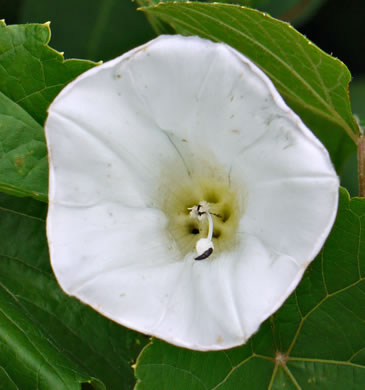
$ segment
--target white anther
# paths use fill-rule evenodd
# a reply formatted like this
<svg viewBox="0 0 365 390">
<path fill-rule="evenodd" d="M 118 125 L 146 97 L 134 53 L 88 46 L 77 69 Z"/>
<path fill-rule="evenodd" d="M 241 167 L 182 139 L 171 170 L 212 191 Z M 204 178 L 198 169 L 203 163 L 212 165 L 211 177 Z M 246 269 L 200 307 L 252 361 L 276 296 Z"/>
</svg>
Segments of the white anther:
<svg viewBox="0 0 365 390">
<path fill-rule="evenodd" d="M 211 253 L 214 249 L 214 246 L 212 241 L 207 238 L 202 238 L 198 240 L 196 244 L 196 250 L 199 258 L 202 255 L 207 252 L 211 249 L 212 250 Z M 211 254 L 210 252 L 209 256 Z"/>
<path fill-rule="evenodd" d="M 212 241 L 213 231 L 213 221 L 211 215 L 209 211 L 209 204 L 205 201 L 201 201 L 199 205 L 188 208 L 190 210 L 190 217 L 200 220 L 207 216 L 209 225 L 208 230 L 208 234 L 207 238 L 202 238 L 197 241 L 196 246 L 196 250 L 198 255 L 194 260 L 202 260 L 210 256 L 214 250 L 214 246 Z"/>
</svg>

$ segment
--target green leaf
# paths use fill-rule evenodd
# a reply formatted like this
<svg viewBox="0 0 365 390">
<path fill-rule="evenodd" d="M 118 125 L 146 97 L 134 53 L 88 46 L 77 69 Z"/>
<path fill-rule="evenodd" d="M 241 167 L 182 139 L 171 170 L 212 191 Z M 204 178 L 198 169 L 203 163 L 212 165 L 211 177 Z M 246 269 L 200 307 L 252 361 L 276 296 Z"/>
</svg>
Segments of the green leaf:
<svg viewBox="0 0 365 390">
<path fill-rule="evenodd" d="M 300 285 L 279 311 L 262 325 L 258 333 L 244 346 L 226 351 L 204 353 L 182 349 L 154 340 L 143 350 L 137 361 L 136 375 L 138 379 L 136 390 L 179 390 L 231 390 L 241 389 L 260 390 L 264 389 L 323 390 L 364 390 L 365 379 L 365 198 L 355 198 L 350 200 L 347 192 L 341 188 L 338 215 L 333 229 L 324 247 L 307 271 Z"/>
<path fill-rule="evenodd" d="M 61 89 L 78 75 L 95 65 L 89 61 L 71 60 L 64 61 L 63 56 L 49 47 L 50 32 L 48 24 L 42 25 L 20 25 L 6 26 L 4 22 L 0 20 L 0 191 L 19 196 L 30 196 L 43 201 L 47 201 L 48 173 L 47 152 L 44 139 L 43 126 L 48 106 Z"/>
<path fill-rule="evenodd" d="M 217 3 L 226 3 L 244 5 L 252 8 L 256 8 L 267 3 L 267 0 L 218 0 Z M 153 6 L 157 5 L 161 3 L 171 3 L 171 0 L 137 0 L 137 1 L 141 6 L 146 7 Z M 175 0 L 175 3 L 184 3 L 189 2 L 186 0 Z M 200 2 L 206 2 L 208 3 L 212 1 L 208 0 L 203 0 Z M 197 0 L 192 0 L 193 2 L 197 2 Z M 296 0 L 299 1 L 301 0 Z"/>
<path fill-rule="evenodd" d="M 24 0 L 20 14 L 20 20 L 25 23 L 51 20 L 52 30 L 52 46 L 64 51 L 67 57 L 80 58 L 86 58 L 94 60 L 107 60 L 115 57 L 153 38 L 153 31 L 142 14 L 136 12 L 136 4 L 130 0 L 108 0 L 104 1 L 96 0 L 64 0 L 60 1 L 38 0 Z"/>
<path fill-rule="evenodd" d="M 149 15 L 156 15 L 172 25 L 177 32 L 184 34 L 195 34 L 212 40 L 225 42 L 250 58 L 269 76 L 290 107 L 300 115 L 302 119 L 324 144 L 329 151 L 337 170 L 341 168 L 345 160 L 354 151 L 359 131 L 352 115 L 348 93 L 348 85 L 351 75 L 343 63 L 323 52 L 288 24 L 274 19 L 258 11 L 239 6 L 222 4 L 180 3 L 161 3 L 156 6 L 142 9 Z"/>
<path fill-rule="evenodd" d="M 46 201 L 48 166 L 46 157 L 47 153 L 42 126 L 37 122 L 22 108 L 0 92 L 0 142 L 1 146 L 0 155 L 0 190 L 12 194 L 20 196 L 30 195 Z"/>
<path fill-rule="evenodd" d="M 147 14 L 147 18 L 155 32 L 158 34 L 170 34 L 174 32 L 173 28 L 166 23 L 157 16 L 153 15 Z M 217 3 L 226 3 L 237 4 L 247 6 L 253 8 L 258 8 L 262 5 L 267 3 L 267 0 L 216 0 Z M 168 3 L 172 0 L 137 0 L 137 3 L 142 7 L 148 7 L 157 5 L 160 3 Z M 175 3 L 181 2 L 182 3 L 189 1 L 189 0 L 175 0 Z M 207 0 L 204 2 L 213 2 L 208 0 Z M 196 0 L 190 0 L 192 1 L 198 1 Z M 201 0 L 202 3 L 205 0 Z"/>
<path fill-rule="evenodd" d="M 134 380 L 131 364 L 146 341 L 144 337 L 117 325 L 72 298 L 65 295 L 59 288 L 50 268 L 45 233 L 44 219 L 47 205 L 29 198 L 21 199 L 0 194 L 0 368 L 0 388 L 6 389 L 47 390 L 81 390 L 81 383 L 90 383 L 95 390 L 132 389 Z"/>
<path fill-rule="evenodd" d="M 297 0 L 283 0 L 279 1 L 275 0 L 218 0 L 214 2 L 241 5 L 248 7 L 257 9 L 261 11 L 269 13 L 273 17 L 293 23 L 298 24 L 304 22 L 312 16 L 327 0 L 313 0 L 309 1 Z M 171 2 L 171 0 L 137 0 L 140 6 L 145 7 L 155 6 L 162 2 L 163 3 Z M 152 26 L 159 26 L 161 23 L 156 16 L 150 19 Z M 175 0 L 175 2 L 186 2 L 189 0 Z M 207 1 L 201 0 L 201 2 L 213 3 L 213 1 L 205 0 Z M 161 32 L 159 29 L 157 32 Z M 198 0 L 191 0 L 196 1 Z"/>
</svg>

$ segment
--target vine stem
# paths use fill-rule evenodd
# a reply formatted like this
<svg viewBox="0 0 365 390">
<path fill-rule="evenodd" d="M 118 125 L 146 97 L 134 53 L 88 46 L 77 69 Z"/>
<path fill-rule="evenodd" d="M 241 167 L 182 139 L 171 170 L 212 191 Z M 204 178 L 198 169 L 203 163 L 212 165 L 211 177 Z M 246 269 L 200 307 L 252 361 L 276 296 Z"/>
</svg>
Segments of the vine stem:
<svg viewBox="0 0 365 390">
<path fill-rule="evenodd" d="M 363 134 L 359 137 L 358 144 L 358 168 L 359 188 L 359 193 L 360 197 L 365 197 L 365 135 Z"/>
</svg>

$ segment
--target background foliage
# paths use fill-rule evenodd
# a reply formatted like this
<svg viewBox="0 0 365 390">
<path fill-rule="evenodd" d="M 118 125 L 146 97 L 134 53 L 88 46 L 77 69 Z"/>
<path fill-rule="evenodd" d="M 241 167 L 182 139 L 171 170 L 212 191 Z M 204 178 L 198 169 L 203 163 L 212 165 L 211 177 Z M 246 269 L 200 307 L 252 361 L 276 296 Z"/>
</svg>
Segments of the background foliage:
<svg viewBox="0 0 365 390">
<path fill-rule="evenodd" d="M 179 1 L 162 5 L 156 0 L 138 0 L 151 25 L 142 12 L 136 12 L 137 4 L 124 0 L 80 0 L 76 2 L 52 0 L 0 0 L 0 41 L 0 389 L 42 390 L 55 389 L 132 389 L 135 385 L 137 390 L 205 389 L 280 389 L 359 390 L 365 388 L 365 226 L 365 199 L 350 198 L 346 190 L 341 190 L 340 208 L 334 228 L 322 251 L 307 271 L 300 285 L 279 311 L 262 325 L 259 332 L 244 346 L 227 351 L 202 353 L 176 348 L 158 340 L 149 341 L 146 337 L 116 325 L 63 293 L 59 288 L 50 268 L 45 233 L 47 190 L 47 153 L 44 141 L 43 126 L 48 105 L 65 84 L 100 60 L 108 60 L 152 38 L 156 31 L 191 33 L 227 42 L 253 59 L 274 81 L 285 99 L 321 139 L 329 150 L 344 185 L 353 196 L 357 196 L 356 143 L 359 131 L 351 112 L 357 114 L 361 124 L 365 119 L 365 96 L 364 60 L 357 54 L 365 48 L 362 6 L 359 1 L 321 0 L 237 0 L 236 3 L 270 13 L 274 17 L 290 22 L 324 50 L 345 61 L 353 75 L 350 104 L 347 88 L 351 75 L 344 64 L 323 52 L 290 27 L 257 11 L 228 4 L 235 1 L 220 0 L 218 4 Z M 52 22 L 52 39 L 50 45 L 65 55 L 49 48 L 50 30 L 48 24 L 26 24 Z M 63 57 L 87 59 L 65 61 Z"/>
</svg>

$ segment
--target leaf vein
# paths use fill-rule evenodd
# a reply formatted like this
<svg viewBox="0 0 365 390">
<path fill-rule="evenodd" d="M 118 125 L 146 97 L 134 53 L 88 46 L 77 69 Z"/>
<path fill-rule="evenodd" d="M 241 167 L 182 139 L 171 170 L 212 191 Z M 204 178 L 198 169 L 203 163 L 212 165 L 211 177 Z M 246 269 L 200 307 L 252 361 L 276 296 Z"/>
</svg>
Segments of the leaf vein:
<svg viewBox="0 0 365 390">
<path fill-rule="evenodd" d="M 32 219 L 43 222 L 44 224 L 45 220 L 45 219 L 27 214 L 17 211 L 13 210 L 0 206 L 0 211 L 8 212 L 9 213 L 19 215 L 23 217 L 29 218 Z"/>
<path fill-rule="evenodd" d="M 52 366 L 48 361 L 46 356 L 44 356 L 42 352 L 37 348 L 36 344 L 32 341 L 24 330 L 20 327 L 18 323 L 14 322 L 4 311 L 0 306 L 0 312 L 4 317 L 10 323 L 22 333 L 29 343 L 29 345 L 33 347 L 34 351 L 36 351 L 45 364 L 53 371 L 60 380 L 66 387 L 66 383 L 64 380 L 62 376 L 58 371 L 55 366 Z M 0 281 L 0 285 L 8 294 L 9 292 L 10 291 L 6 289 Z M 14 297 L 13 293 L 11 296 Z"/>
</svg>

